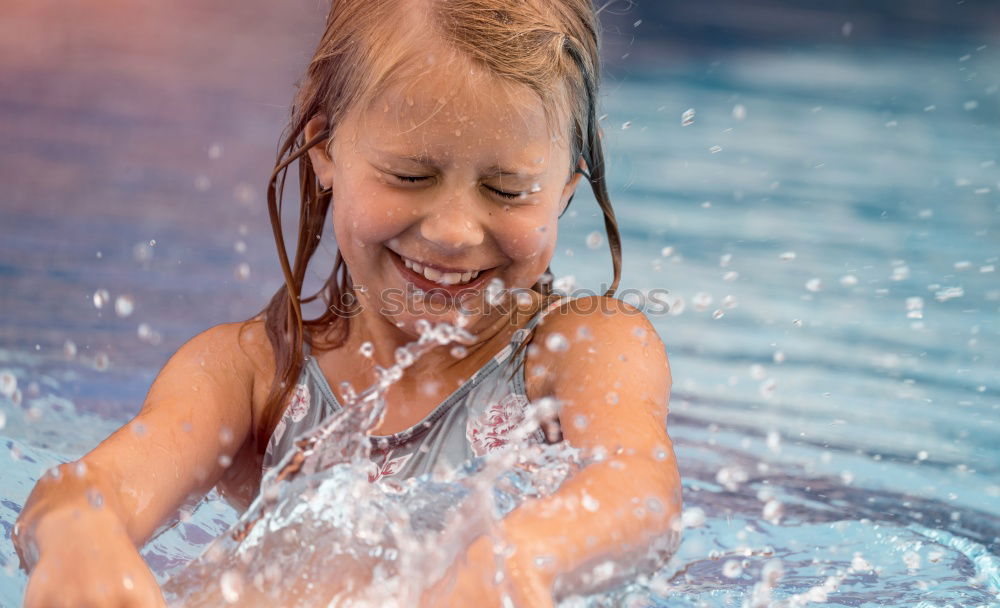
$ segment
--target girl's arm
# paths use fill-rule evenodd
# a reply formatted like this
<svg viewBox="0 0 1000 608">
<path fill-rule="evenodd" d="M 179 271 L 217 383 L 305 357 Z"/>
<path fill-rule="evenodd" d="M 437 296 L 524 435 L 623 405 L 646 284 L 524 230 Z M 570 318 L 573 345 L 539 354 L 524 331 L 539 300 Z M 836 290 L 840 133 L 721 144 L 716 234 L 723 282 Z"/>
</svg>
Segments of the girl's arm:
<svg viewBox="0 0 1000 608">
<path fill-rule="evenodd" d="M 564 440 L 588 452 L 603 452 L 607 457 L 582 469 L 548 498 L 527 501 L 507 515 L 493 536 L 505 538 L 511 545 L 505 568 L 517 606 L 551 606 L 553 590 L 562 594 L 583 587 L 594 588 L 618 578 L 624 565 L 643 555 L 654 541 L 669 553 L 676 549 L 680 534 L 675 521 L 681 510 L 681 487 L 678 469 L 666 427 L 671 377 L 663 344 L 645 316 L 631 306 L 611 298 L 580 299 L 549 314 L 533 341 L 544 345 L 545 336 L 560 333 L 572 344 L 566 352 L 552 353 L 544 348 L 525 363 L 529 374 L 540 365 L 548 375 L 543 392 L 561 402 L 560 423 Z M 463 598 L 495 596 L 493 539 L 484 536 L 470 546 L 465 563 L 459 566 L 458 582 L 438 605 L 462 605 Z M 580 327 L 586 327 L 589 338 L 579 338 Z"/>
<path fill-rule="evenodd" d="M 537 339 L 559 332 L 569 340 L 570 348 L 557 356 L 543 349 L 541 366 L 551 370 L 546 392 L 561 403 L 560 424 L 564 440 L 588 453 L 606 454 L 604 461 L 592 463 L 564 483 L 551 497 L 522 504 L 505 518 L 500 527 L 521 556 L 512 563 L 538 571 L 545 588 L 574 588 L 580 583 L 593 587 L 604 577 L 617 578 L 608 567 L 591 569 L 609 560 L 621 565 L 643 555 L 655 539 L 672 552 L 680 541 L 678 519 L 682 508 L 680 476 L 666 425 L 671 378 L 666 351 L 655 329 L 641 312 L 618 299 L 597 297 L 577 300 L 548 316 Z M 590 581 L 577 581 L 581 574 L 590 577 Z"/>
<path fill-rule="evenodd" d="M 14 543 L 25 567 L 30 570 L 50 552 L 59 552 L 69 538 L 86 534 L 96 539 L 103 534 L 117 538 L 125 536 L 135 548 L 142 545 L 185 501 L 199 498 L 215 485 L 227 468 L 227 463 L 250 436 L 252 394 L 254 387 L 255 361 L 261 361 L 263 331 L 255 327 L 240 340 L 239 323 L 217 326 L 193 338 L 176 352 L 156 378 L 138 415 L 77 462 L 65 464 L 43 476 L 31 493 L 15 525 Z M 89 558 L 81 553 L 77 562 L 68 564 L 69 556 L 61 555 L 59 562 L 66 568 L 77 568 Z"/>
</svg>

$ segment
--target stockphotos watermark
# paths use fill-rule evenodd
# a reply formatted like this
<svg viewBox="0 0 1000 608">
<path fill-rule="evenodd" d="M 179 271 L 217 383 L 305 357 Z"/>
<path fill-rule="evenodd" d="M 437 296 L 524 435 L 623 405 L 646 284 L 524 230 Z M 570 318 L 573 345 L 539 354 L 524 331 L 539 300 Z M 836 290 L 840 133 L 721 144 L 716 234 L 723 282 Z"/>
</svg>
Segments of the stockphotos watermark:
<svg viewBox="0 0 1000 608">
<path fill-rule="evenodd" d="M 444 314 L 457 307 L 469 316 L 497 314 L 508 314 L 519 305 L 529 304 L 533 297 L 531 288 L 469 289 L 463 290 L 453 295 L 442 289 L 421 290 L 407 283 L 406 288 L 389 288 L 378 293 L 374 300 L 367 298 L 371 303 L 378 306 L 380 314 L 387 315 L 409 314 L 415 316 Z M 553 310 L 551 314 L 573 313 L 582 314 L 602 313 L 641 314 L 656 316 L 670 314 L 669 290 L 660 288 L 640 289 L 628 288 L 616 293 L 613 298 L 595 297 L 603 295 L 607 289 L 603 284 L 601 290 L 593 291 L 586 288 L 554 289 L 552 293 L 569 297 L 568 303 Z M 352 291 L 342 293 L 339 302 L 331 302 L 328 309 L 343 317 L 357 316 L 363 310 L 364 302 Z M 359 285 L 355 288 L 362 293 L 366 293 L 364 286 Z"/>
</svg>

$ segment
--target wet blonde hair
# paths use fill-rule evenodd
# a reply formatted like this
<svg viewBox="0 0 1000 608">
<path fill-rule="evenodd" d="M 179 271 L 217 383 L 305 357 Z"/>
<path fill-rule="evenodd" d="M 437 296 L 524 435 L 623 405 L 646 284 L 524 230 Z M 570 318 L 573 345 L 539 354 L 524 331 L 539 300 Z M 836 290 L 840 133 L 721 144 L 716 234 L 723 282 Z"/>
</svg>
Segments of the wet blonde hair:
<svg viewBox="0 0 1000 608">
<path fill-rule="evenodd" d="M 612 297 L 620 280 L 621 262 L 620 236 L 606 186 L 604 160 L 597 122 L 596 101 L 600 79 L 600 27 L 592 0 L 378 0 L 333 0 L 321 40 L 299 85 L 268 188 L 268 209 L 285 282 L 261 313 L 275 357 L 275 374 L 254 439 L 257 453 L 262 455 L 303 365 L 303 340 L 322 348 L 337 348 L 347 341 L 354 299 L 352 278 L 338 250 L 332 271 L 320 290 L 307 298 L 301 294 L 308 264 L 319 244 L 331 200 L 330 191 L 322 191 L 306 151 L 327 140 L 351 109 L 366 107 L 419 56 L 420 40 L 432 35 L 502 82 L 524 85 L 537 94 L 552 125 L 550 108 L 564 108 L 570 122 L 570 171 L 577 171 L 578 159 L 583 158 L 588 171 L 584 171 L 603 214 L 615 276 L 605 295 Z M 282 196 L 288 167 L 297 160 L 300 186 L 299 226 L 294 258 L 290 263 L 281 226 Z M 549 268 L 532 289 L 542 295 L 538 304 L 543 307 L 552 297 Z M 306 123 L 319 114 L 327 116 L 327 127 L 307 142 L 305 138 Z M 327 309 L 316 319 L 303 319 L 302 305 L 322 297 Z M 415 16 L 425 21 L 426 28 L 414 23 Z M 315 334 L 323 334 L 323 342 L 318 342 Z"/>
</svg>

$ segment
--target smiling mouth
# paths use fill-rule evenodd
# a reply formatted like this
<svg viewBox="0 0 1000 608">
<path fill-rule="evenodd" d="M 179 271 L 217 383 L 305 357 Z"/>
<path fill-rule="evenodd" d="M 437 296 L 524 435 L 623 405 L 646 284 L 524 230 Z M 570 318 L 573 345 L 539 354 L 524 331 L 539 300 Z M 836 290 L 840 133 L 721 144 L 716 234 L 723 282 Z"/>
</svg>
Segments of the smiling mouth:
<svg viewBox="0 0 1000 608">
<path fill-rule="evenodd" d="M 393 260 L 403 277 L 424 291 L 431 291 L 444 292 L 454 295 L 466 290 L 475 289 L 482 286 L 486 279 L 496 267 L 472 271 L 460 272 L 446 272 L 423 265 L 413 260 L 401 256 L 390 249 Z"/>
<path fill-rule="evenodd" d="M 479 276 L 480 270 L 465 272 L 444 272 L 429 266 L 425 266 L 411 259 L 400 256 L 406 267 L 418 274 L 422 274 L 426 279 L 446 286 L 467 284 L 471 280 Z"/>
</svg>

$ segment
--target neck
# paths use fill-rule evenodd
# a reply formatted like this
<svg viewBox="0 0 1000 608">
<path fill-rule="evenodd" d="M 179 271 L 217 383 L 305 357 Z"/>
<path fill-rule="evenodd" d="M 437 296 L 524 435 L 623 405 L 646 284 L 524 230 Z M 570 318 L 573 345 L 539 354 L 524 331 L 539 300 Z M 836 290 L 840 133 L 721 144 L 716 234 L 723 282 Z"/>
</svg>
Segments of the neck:
<svg viewBox="0 0 1000 608">
<path fill-rule="evenodd" d="M 496 308 L 494 313 L 476 318 L 464 329 L 474 336 L 470 343 L 454 342 L 433 347 L 418 358 L 406 371 L 401 382 L 408 384 L 416 379 L 432 379 L 444 376 L 468 378 L 508 343 L 513 333 L 523 325 L 531 311 L 537 308 L 541 296 L 536 295 L 529 304 L 518 306 L 512 305 L 501 313 Z M 414 327 L 399 327 L 373 307 L 365 306 L 360 314 L 349 319 L 350 327 L 348 338 L 342 349 L 350 361 L 359 361 L 359 366 L 353 373 L 343 374 L 357 379 L 365 378 L 368 382 L 353 385 L 358 391 L 374 381 L 374 364 L 386 368 L 395 364 L 395 353 L 397 348 L 419 339 L 419 334 Z M 371 360 L 360 355 L 361 345 L 368 341 L 374 346 Z M 456 357 L 452 350 L 459 345 L 465 349 L 464 356 Z"/>
</svg>

